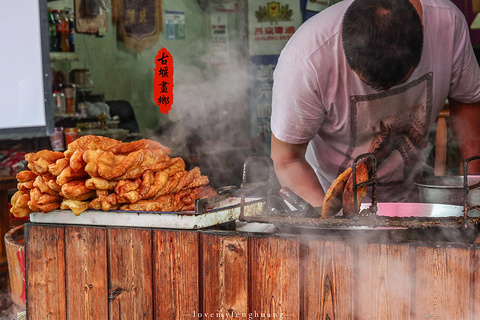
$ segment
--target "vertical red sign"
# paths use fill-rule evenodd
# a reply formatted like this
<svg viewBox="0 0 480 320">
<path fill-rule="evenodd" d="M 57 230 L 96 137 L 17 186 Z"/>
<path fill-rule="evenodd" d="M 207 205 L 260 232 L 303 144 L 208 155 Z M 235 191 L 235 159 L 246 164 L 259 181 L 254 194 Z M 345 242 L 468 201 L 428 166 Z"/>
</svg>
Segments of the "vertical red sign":
<svg viewBox="0 0 480 320">
<path fill-rule="evenodd" d="M 153 82 L 154 90 L 154 98 L 158 107 L 159 107 L 162 114 L 167 114 L 171 110 L 171 106 L 173 103 L 173 86 L 174 88 L 173 77 L 174 70 L 173 63 L 173 59 L 170 53 L 163 47 L 158 53 L 155 59 L 155 74 Z"/>
</svg>

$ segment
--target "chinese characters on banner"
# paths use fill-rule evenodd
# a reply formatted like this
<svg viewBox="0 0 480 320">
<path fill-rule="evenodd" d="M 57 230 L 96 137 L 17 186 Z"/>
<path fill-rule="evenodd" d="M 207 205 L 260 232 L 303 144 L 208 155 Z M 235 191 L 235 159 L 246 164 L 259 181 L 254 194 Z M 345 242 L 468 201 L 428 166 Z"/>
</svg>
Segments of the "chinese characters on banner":
<svg viewBox="0 0 480 320">
<path fill-rule="evenodd" d="M 265 151 L 268 155 L 270 151 L 270 134 L 271 134 L 270 123 L 273 79 L 273 71 L 276 65 L 280 52 L 302 22 L 302 18 L 300 6 L 300 1 L 296 0 L 268 1 L 269 0 L 249 0 L 248 4 L 250 61 L 251 67 L 251 90 L 250 98 L 251 120 L 251 133 L 253 138 L 259 138 L 264 140 L 265 144 Z"/>
<path fill-rule="evenodd" d="M 113 22 L 117 24 L 117 34 L 118 40 L 123 41 L 126 47 L 139 52 L 146 48 L 154 46 L 158 42 L 159 34 L 163 30 L 162 13 L 162 0 L 150 0 L 146 1 L 130 0 L 112 0 L 113 16 Z"/>
<path fill-rule="evenodd" d="M 300 6 L 300 1 L 296 0 L 270 1 L 266 0 L 249 0 L 248 6 L 249 10 L 248 14 L 249 20 L 249 41 L 250 55 L 264 55 L 279 54 L 286 43 L 300 25 L 302 21 Z"/>
<path fill-rule="evenodd" d="M 174 70 L 173 63 L 173 59 L 170 53 L 163 47 L 158 53 L 155 59 L 155 74 L 153 82 L 154 92 L 154 98 L 159 109 L 162 114 L 168 114 L 171 109 L 171 105 L 173 104 L 173 86 L 174 88 L 173 77 Z"/>
</svg>

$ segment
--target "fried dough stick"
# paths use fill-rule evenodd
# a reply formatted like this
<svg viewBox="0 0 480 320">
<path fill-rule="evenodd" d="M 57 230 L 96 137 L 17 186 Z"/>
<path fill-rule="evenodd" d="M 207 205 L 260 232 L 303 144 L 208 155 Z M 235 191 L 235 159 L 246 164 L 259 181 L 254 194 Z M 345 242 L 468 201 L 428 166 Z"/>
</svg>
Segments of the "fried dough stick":
<svg viewBox="0 0 480 320">
<path fill-rule="evenodd" d="M 342 207 L 342 201 L 344 189 L 350 175 L 352 171 L 352 167 L 349 167 L 336 178 L 331 185 L 327 191 L 325 195 L 322 207 L 322 217 L 325 218 L 331 217 L 338 213 Z"/>
<path fill-rule="evenodd" d="M 357 207 L 355 211 L 354 205 L 353 182 L 353 171 L 350 175 L 345 187 L 343 194 L 343 213 L 344 217 L 351 217 L 355 215 L 355 213 L 360 211 L 360 206 L 363 199 L 367 193 L 367 186 L 357 187 L 357 195 L 356 193 L 357 201 Z M 368 171 L 367 166 L 363 163 L 359 163 L 356 168 L 356 183 L 357 185 L 368 180 Z"/>
<path fill-rule="evenodd" d="M 98 177 L 94 177 L 87 179 L 85 182 L 86 187 L 93 190 L 114 190 L 117 184 L 117 181 L 109 181 L 105 179 Z"/>
<path fill-rule="evenodd" d="M 64 198 L 72 200 L 78 200 L 82 201 L 93 198 L 96 194 L 95 190 L 88 189 L 85 183 L 86 180 L 73 180 L 62 185 L 61 190 L 61 194 Z"/>
<path fill-rule="evenodd" d="M 89 201 L 75 200 L 68 199 L 64 199 L 61 203 L 60 208 L 63 210 L 68 210 L 68 209 L 72 210 L 75 215 L 77 216 L 89 208 Z"/>
<path fill-rule="evenodd" d="M 97 162 L 98 170 L 98 174 L 102 177 L 108 180 L 133 179 L 141 177 L 146 170 L 159 171 L 162 166 L 163 162 L 167 161 L 170 159 L 163 149 L 158 149 L 156 150 L 141 150 L 132 152 L 125 156 L 121 155 L 116 155 L 109 151 L 105 152 L 99 156 Z"/>
<path fill-rule="evenodd" d="M 56 179 L 57 184 L 61 186 L 65 185 L 64 184 L 73 180 L 76 180 L 88 178 L 88 174 L 83 170 L 78 171 L 74 171 L 70 166 L 67 166 Z"/>
<path fill-rule="evenodd" d="M 59 176 L 64 169 L 69 165 L 69 160 L 66 158 L 60 158 L 62 159 L 58 159 L 55 163 L 53 163 L 48 166 L 48 170 L 51 174 L 55 176 Z"/>
<path fill-rule="evenodd" d="M 168 155 L 171 153 L 171 149 L 167 147 L 156 141 L 145 139 L 141 139 L 141 140 L 124 143 L 118 145 L 113 147 L 108 150 L 109 151 L 116 155 L 123 154 L 128 154 L 135 151 L 144 150 L 156 150 L 160 149 L 164 151 Z"/>
<path fill-rule="evenodd" d="M 27 165 L 34 173 L 38 175 L 48 172 L 48 168 L 50 164 L 55 163 L 59 158 L 64 158 L 64 154 L 62 152 L 58 152 L 49 150 L 42 150 L 35 153 L 28 153 L 25 155 L 25 159 L 28 163 Z"/>
<path fill-rule="evenodd" d="M 64 152 L 64 156 L 69 159 L 71 158 L 75 151 L 80 149 L 85 150 L 107 150 L 116 146 L 122 144 L 122 142 L 117 140 L 106 137 L 100 136 L 91 135 L 87 135 L 78 138 L 69 144 L 66 151 Z"/>
<path fill-rule="evenodd" d="M 86 164 L 85 167 L 85 171 L 92 177 L 100 177 L 99 173 L 98 172 L 98 159 L 100 155 L 105 151 L 98 149 L 96 150 L 87 150 L 84 152 L 82 157 Z"/>
<path fill-rule="evenodd" d="M 211 196 L 217 193 L 215 191 L 212 187 L 197 187 L 199 188 L 185 189 L 178 193 L 165 195 L 153 200 L 141 200 L 135 203 L 123 205 L 120 209 L 122 210 L 145 211 L 170 211 L 168 212 L 194 210 L 194 199 Z"/>
<path fill-rule="evenodd" d="M 28 191 L 22 191 L 18 190 L 12 197 L 11 199 L 11 203 L 12 207 L 10 211 L 15 217 L 19 218 L 28 216 L 31 212 L 34 212 L 28 207 L 28 203 L 30 200 L 30 192 Z"/>
<path fill-rule="evenodd" d="M 37 176 L 33 171 L 28 170 L 24 170 L 19 172 L 16 174 L 16 179 L 20 182 L 22 183 L 34 180 Z"/>
</svg>

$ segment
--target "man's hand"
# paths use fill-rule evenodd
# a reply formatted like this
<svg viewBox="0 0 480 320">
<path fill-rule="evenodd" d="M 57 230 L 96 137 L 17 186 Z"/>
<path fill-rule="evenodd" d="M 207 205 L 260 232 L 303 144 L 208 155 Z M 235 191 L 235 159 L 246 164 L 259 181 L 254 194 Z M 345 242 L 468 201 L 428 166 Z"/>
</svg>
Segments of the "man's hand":
<svg viewBox="0 0 480 320">
<path fill-rule="evenodd" d="M 324 192 L 321 186 L 314 171 L 305 159 L 305 154 L 308 143 L 302 144 L 291 144 L 278 140 L 272 133 L 271 152 L 271 158 L 273 159 L 275 172 L 282 187 L 287 187 L 303 199 L 315 207 L 319 207 L 323 204 Z"/>
<path fill-rule="evenodd" d="M 457 140 L 462 158 L 462 166 L 464 160 L 473 156 L 480 156 L 480 102 L 473 104 L 466 104 L 455 100 L 449 97 L 449 104 L 450 114 L 453 130 Z M 480 174 L 480 160 L 477 160 L 469 162 L 468 171 L 469 174 Z"/>
</svg>

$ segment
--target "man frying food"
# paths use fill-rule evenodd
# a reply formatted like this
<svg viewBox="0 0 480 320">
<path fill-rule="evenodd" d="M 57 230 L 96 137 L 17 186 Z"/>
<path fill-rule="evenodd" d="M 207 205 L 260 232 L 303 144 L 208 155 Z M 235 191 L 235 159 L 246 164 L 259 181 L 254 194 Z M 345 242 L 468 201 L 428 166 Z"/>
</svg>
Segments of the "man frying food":
<svg viewBox="0 0 480 320">
<path fill-rule="evenodd" d="M 272 133 L 271 154 L 277 176 L 282 186 L 289 188 L 314 206 L 321 206 L 326 191 L 335 179 L 350 166 L 359 154 L 374 153 L 377 159 L 377 200 L 381 202 L 415 202 L 419 199 L 413 181 L 421 176 L 423 171 L 422 150 L 426 147 L 428 133 L 448 98 L 453 127 L 463 159 L 480 154 L 480 69 L 474 55 L 465 18 L 451 0 L 344 0 L 319 13 L 305 22 L 292 37 L 281 53 L 274 75 L 271 124 Z M 469 166 L 469 173 L 480 173 L 479 161 L 473 161 Z"/>
</svg>

